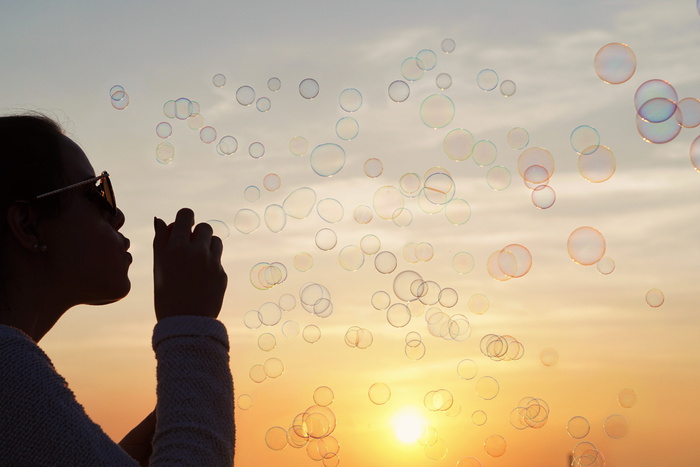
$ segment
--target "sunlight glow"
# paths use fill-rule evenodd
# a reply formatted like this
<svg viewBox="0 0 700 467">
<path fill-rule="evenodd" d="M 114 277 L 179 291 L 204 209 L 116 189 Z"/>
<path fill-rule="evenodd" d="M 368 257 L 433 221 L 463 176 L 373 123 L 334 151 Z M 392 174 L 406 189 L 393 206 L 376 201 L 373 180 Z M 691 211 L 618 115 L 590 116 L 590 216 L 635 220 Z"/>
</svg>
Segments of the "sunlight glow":
<svg viewBox="0 0 700 467">
<path fill-rule="evenodd" d="M 392 420 L 392 423 L 396 437 L 401 441 L 408 444 L 416 442 L 420 437 L 424 429 L 427 424 L 425 420 L 416 409 L 410 408 L 405 408 L 395 414 Z"/>
</svg>

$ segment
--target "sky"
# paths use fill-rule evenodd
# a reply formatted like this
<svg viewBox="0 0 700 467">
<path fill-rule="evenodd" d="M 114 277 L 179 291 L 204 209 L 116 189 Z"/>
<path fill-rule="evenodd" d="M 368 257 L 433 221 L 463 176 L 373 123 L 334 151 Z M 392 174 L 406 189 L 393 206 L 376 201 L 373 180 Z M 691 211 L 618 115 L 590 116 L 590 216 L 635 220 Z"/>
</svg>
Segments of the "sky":
<svg viewBox="0 0 700 467">
<path fill-rule="evenodd" d="M 672 141 L 657 145 L 643 140 L 636 127 L 635 92 L 653 78 L 671 83 L 680 98 L 699 98 L 700 16 L 694 0 L 649 1 L 345 2 L 202 2 L 179 5 L 159 1 L 110 4 L 81 1 L 8 3 L 0 6 L 1 112 L 39 110 L 57 118 L 88 155 L 96 171 L 109 170 L 126 222 L 122 231 L 132 242 L 131 294 L 115 305 L 71 309 L 40 343 L 91 416 L 117 441 L 155 405 L 155 363 L 150 345 L 152 326 L 152 216 L 171 221 L 181 206 L 194 208 L 198 221 L 222 220 L 228 228 L 223 261 L 230 281 L 220 318 L 229 330 L 236 397 L 237 465 L 349 465 L 464 466 L 471 456 L 484 466 L 563 465 L 579 442 L 591 442 L 599 466 L 693 466 L 700 452 L 696 443 L 700 357 L 697 279 L 700 275 L 700 175 L 688 156 L 699 127 L 682 129 Z M 614 175 L 595 184 L 582 177 L 570 135 L 580 125 L 589 125 L 615 157 Z M 547 182 L 557 195 L 551 208 L 537 209 L 518 169 L 523 153 L 533 148 L 546 148 L 555 164 Z M 636 56 L 635 74 L 619 85 L 602 82 L 593 66 L 596 53 L 609 43 L 626 43 Z M 300 414 L 324 413 L 323 426 L 331 411 L 336 428 L 296 448 L 274 437 Z M 582 226 L 595 228 L 605 240 L 604 261 L 589 266 L 575 263 L 566 248 L 571 234 Z M 496 160 L 479 166 L 475 154 L 459 162 L 447 156 L 442 143 L 456 128 L 468 130 L 478 148 L 495 147 Z M 441 179 L 450 188 L 437 204 L 402 195 L 374 203 L 384 193 L 400 193 L 400 178 L 410 172 L 418 175 L 423 187 Z M 281 216 L 283 229 L 268 227 L 264 218 L 300 187 L 316 193 L 307 216 Z M 312 150 L 329 142 L 343 148 L 346 160 L 331 177 L 314 172 Z M 435 129 L 422 121 L 420 109 L 431 95 L 449 96 L 444 126 Z M 414 81 L 402 75 L 401 63 L 425 50 L 433 51 L 437 63 Z M 416 415 L 425 438 L 403 443 L 392 421 L 405 410 Z M 373 234 L 396 259 L 396 269 L 384 274 L 374 265 L 378 252 L 361 250 L 365 236 Z M 263 291 L 253 286 L 258 263 L 282 263 L 286 277 Z M 517 86 L 513 95 L 479 89 L 476 75 L 488 68 Z M 490 336 L 511 336 L 509 349 L 525 349 L 521 357 L 502 360 L 500 350 L 485 356 L 479 344 Z M 180 120 L 164 115 L 164 104 L 180 97 L 199 103 L 200 116 Z M 330 298 L 317 305 L 324 318 L 305 310 L 302 301 L 307 284 L 321 284 Z M 236 92 L 244 85 L 271 101 L 267 113 L 237 103 Z M 451 197 L 468 202 L 470 217 L 465 223 L 451 223 L 444 212 Z M 342 205 L 342 219 L 332 224 L 318 215 L 317 202 L 329 198 Z M 341 109 L 339 98 L 344 89 L 359 90 L 362 106 L 352 113 Z M 244 209 L 256 212 L 261 225 L 252 233 L 242 233 L 236 217 Z M 344 140 L 335 132 L 338 120 L 353 117 L 360 128 L 356 137 Z M 401 103 L 389 98 L 389 85 L 398 79 L 408 83 L 411 95 Z M 320 229 L 332 229 L 338 241 L 334 248 L 322 251 L 314 240 Z M 511 179 L 506 189 L 491 189 L 487 173 L 495 167 Z M 515 150 L 506 137 L 512 128 L 527 130 L 527 146 Z M 234 154 L 219 156 L 215 145 L 227 134 L 239 143 Z M 398 283 L 408 270 L 420 277 L 409 300 Z M 129 106 L 115 109 L 109 91 L 117 84 L 128 94 Z M 156 160 L 156 146 L 170 142 L 176 154 L 168 165 Z M 298 84 L 308 77 L 319 83 L 318 96 L 302 98 Z M 330 405 L 319 409 L 313 393 L 324 386 L 335 394 Z M 473 270 L 456 270 L 452 261 L 460 252 L 472 255 Z M 362 167 L 371 157 L 382 161 L 383 173 L 370 178 Z M 461 361 L 475 361 L 478 374 L 467 380 L 457 372 Z M 290 139 L 304 136 L 309 148 L 303 155 L 291 154 Z M 389 401 L 370 400 L 375 382 L 391 390 Z M 347 332 L 359 329 L 364 339 L 360 349 L 346 344 Z M 509 271 L 513 245 L 525 246 L 527 254 Z M 353 219 L 357 206 L 367 206 L 373 217 L 367 224 Z M 653 288 L 663 292 L 663 305 L 651 307 L 645 297 Z M 457 304 L 439 303 L 436 292 L 453 288 Z M 216 129 L 215 142 L 203 143 L 198 131 L 202 125 Z M 572 417 L 585 417 L 591 430 L 585 435 L 573 429 Z M 406 208 L 393 222 L 379 215 L 388 206 Z M 377 291 L 390 298 L 393 312 L 371 302 Z M 300 330 L 317 325 L 321 338 L 309 344 Z M 155 132 L 160 121 L 171 124 L 172 136 L 161 139 Z M 435 81 L 440 72 L 450 74 L 452 86 L 439 90 Z M 276 174 L 282 182 L 274 192 L 264 187 L 268 174 Z M 297 267 L 301 252 L 313 258 L 311 269 Z M 402 303 L 410 308 L 410 322 L 397 328 L 401 317 Z M 259 384 L 252 379 L 267 361 L 269 375 Z M 252 202 L 243 194 L 248 186 L 258 187 L 260 197 Z M 250 144 L 263 143 L 263 157 L 250 157 Z M 488 310 L 476 315 L 474 301 L 487 297 Z M 344 268 L 340 260 L 350 253 L 360 266 Z M 505 453 L 491 449 L 500 437 L 506 442 Z M 636 403 L 625 402 L 623 389 L 632 389 Z M 271 77 L 281 80 L 278 92 L 267 88 Z M 550 348 L 559 359 L 553 364 L 542 353 Z M 454 40 L 454 51 L 443 52 L 444 39 Z M 212 83 L 217 73 L 227 78 L 220 88 Z M 293 308 L 275 314 L 292 296 Z M 444 174 L 427 181 L 428 170 Z"/>
</svg>

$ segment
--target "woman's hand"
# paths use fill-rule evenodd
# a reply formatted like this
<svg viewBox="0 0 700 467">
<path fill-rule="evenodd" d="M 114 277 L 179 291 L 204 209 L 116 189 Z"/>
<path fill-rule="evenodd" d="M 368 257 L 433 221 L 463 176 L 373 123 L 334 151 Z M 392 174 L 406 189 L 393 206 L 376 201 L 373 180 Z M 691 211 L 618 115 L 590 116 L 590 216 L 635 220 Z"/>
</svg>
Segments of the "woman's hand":
<svg viewBox="0 0 700 467">
<path fill-rule="evenodd" d="M 211 226 L 203 222 L 194 227 L 194 212 L 188 208 L 184 208 L 177 212 L 175 222 L 169 225 L 159 218 L 154 219 L 155 236 L 153 244 L 154 252 L 155 313 L 158 320 L 171 316 L 194 315 L 216 318 L 219 314 L 227 284 L 227 276 L 221 264 L 221 258 L 223 247 L 221 239 L 213 235 Z"/>
</svg>

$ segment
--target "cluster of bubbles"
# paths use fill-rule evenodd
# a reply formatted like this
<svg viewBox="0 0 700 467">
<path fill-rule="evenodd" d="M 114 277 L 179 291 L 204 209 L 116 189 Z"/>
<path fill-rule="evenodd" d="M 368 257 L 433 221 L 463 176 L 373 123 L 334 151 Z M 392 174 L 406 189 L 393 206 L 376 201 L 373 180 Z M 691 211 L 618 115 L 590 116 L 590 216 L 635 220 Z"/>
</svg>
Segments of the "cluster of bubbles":
<svg viewBox="0 0 700 467">
<path fill-rule="evenodd" d="M 267 290 L 285 281 L 287 277 L 287 268 L 281 262 L 274 262 L 270 263 L 266 262 L 260 262 L 253 266 L 250 271 L 249 276 L 251 284 L 258 290 Z"/>
<path fill-rule="evenodd" d="M 540 428 L 545 425 L 549 417 L 549 405 L 542 399 L 531 397 L 524 397 L 519 401 L 518 406 L 511 411 L 509 420 L 512 426 L 519 430 L 523 430 L 527 428 Z"/>
<path fill-rule="evenodd" d="M 352 326 L 346 331 L 345 335 L 344 340 L 347 345 L 352 348 L 365 349 L 371 346 L 373 342 L 373 334 L 367 329 L 363 328 L 359 326 Z"/>
<path fill-rule="evenodd" d="M 523 345 L 516 339 L 512 336 L 508 335 L 501 336 L 493 334 L 487 334 L 480 340 L 480 350 L 482 354 L 494 361 L 509 361 L 518 360 L 523 357 L 525 350 Z"/>
<path fill-rule="evenodd" d="M 130 104 L 130 99 L 128 94 L 121 85 L 113 85 L 110 90 L 110 100 L 111 104 L 115 109 L 119 110 L 123 110 Z"/>
<path fill-rule="evenodd" d="M 522 277 L 529 272 L 532 266 L 532 256 L 529 249 L 520 244 L 510 244 L 501 249 L 494 252 L 490 255 L 487 261 L 487 270 L 490 276 L 499 281 L 506 281 L 514 278 L 518 278 Z"/>
<path fill-rule="evenodd" d="M 337 422 L 336 415 L 330 407 L 334 399 L 334 394 L 331 388 L 327 386 L 320 386 L 314 392 L 313 396 L 314 404 L 294 417 L 288 428 L 274 426 L 268 429 L 265 435 L 265 443 L 271 450 L 280 451 L 288 446 L 295 449 L 304 449 L 310 459 L 318 462 L 325 467 L 334 467 L 340 464 L 339 452 L 340 446 L 339 441 L 332 435 L 335 430 Z"/>
</svg>

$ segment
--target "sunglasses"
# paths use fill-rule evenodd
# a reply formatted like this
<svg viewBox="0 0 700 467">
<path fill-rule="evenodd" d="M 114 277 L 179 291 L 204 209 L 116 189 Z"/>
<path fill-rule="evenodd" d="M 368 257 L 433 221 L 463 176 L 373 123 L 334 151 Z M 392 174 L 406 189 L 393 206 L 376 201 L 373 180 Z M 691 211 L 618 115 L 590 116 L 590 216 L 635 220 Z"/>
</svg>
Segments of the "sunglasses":
<svg viewBox="0 0 700 467">
<path fill-rule="evenodd" d="M 33 200 L 41 199 L 47 197 L 65 192 L 76 188 L 94 183 L 95 185 L 96 193 L 104 202 L 105 206 L 112 215 L 116 215 L 117 211 L 116 202 L 113 188 L 107 172 L 103 171 L 101 175 L 84 180 L 34 197 Z"/>
</svg>

